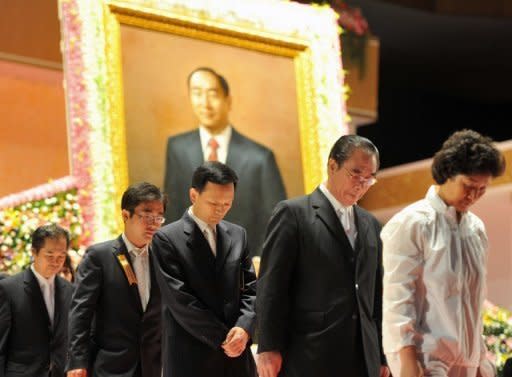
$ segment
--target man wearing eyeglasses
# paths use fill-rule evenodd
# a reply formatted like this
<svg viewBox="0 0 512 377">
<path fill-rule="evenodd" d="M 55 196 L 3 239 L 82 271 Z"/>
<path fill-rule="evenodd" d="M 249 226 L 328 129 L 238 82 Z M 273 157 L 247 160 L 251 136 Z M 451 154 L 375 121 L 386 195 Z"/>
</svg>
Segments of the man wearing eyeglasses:
<svg viewBox="0 0 512 377">
<path fill-rule="evenodd" d="M 260 377 L 286 376 L 291 377 L 307 376 L 324 377 L 342 376 L 347 377 L 383 377 L 389 375 L 381 345 L 382 295 L 382 251 L 379 235 L 381 226 L 371 214 L 355 204 L 376 181 L 375 177 L 379 164 L 379 152 L 371 140 L 355 135 L 346 135 L 337 140 L 330 152 L 327 167 L 327 180 L 309 195 L 280 202 L 275 208 L 268 227 L 261 260 L 256 303 L 259 328 L 258 371 Z"/>
<path fill-rule="evenodd" d="M 165 220 L 163 216 L 167 199 L 158 188 L 150 183 L 142 182 L 131 186 L 124 192 L 121 203 L 124 232 L 116 239 L 94 245 L 89 248 L 78 268 L 76 279 L 76 289 L 72 300 L 69 323 L 69 356 L 67 368 L 67 376 L 114 376 L 161 377 L 161 300 L 154 267 L 149 256 L 151 250 L 149 246 L 153 236 Z"/>
</svg>

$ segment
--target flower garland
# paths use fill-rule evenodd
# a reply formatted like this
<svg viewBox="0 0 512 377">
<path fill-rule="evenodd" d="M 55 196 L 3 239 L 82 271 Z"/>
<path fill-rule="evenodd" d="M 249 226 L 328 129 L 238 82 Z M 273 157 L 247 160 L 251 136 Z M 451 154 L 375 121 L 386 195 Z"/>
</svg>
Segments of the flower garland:
<svg viewBox="0 0 512 377">
<path fill-rule="evenodd" d="M 11 274 L 17 273 L 31 262 L 31 235 L 37 227 L 47 223 L 55 223 L 69 230 L 71 241 L 71 252 L 72 258 L 83 255 L 82 238 L 82 229 L 83 219 L 76 189 L 67 190 L 43 199 L 36 199 L 13 207 L 0 210 L 0 271 L 5 271 Z"/>
</svg>

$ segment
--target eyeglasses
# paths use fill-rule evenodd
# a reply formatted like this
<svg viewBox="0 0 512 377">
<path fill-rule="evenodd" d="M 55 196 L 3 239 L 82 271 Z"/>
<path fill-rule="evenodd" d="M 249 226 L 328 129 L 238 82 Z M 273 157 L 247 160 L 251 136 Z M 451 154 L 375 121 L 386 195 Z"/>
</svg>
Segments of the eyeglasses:
<svg viewBox="0 0 512 377">
<path fill-rule="evenodd" d="M 156 216 L 145 214 L 143 215 L 135 213 L 139 218 L 143 220 L 144 223 L 148 225 L 157 224 L 159 225 L 164 223 L 165 222 L 165 218 L 161 216 Z"/>
<path fill-rule="evenodd" d="M 362 184 L 364 186 L 369 187 L 373 185 L 377 182 L 376 178 L 372 176 L 373 177 L 366 178 L 358 174 L 357 174 L 350 170 L 345 167 L 343 167 L 354 182 Z"/>
</svg>

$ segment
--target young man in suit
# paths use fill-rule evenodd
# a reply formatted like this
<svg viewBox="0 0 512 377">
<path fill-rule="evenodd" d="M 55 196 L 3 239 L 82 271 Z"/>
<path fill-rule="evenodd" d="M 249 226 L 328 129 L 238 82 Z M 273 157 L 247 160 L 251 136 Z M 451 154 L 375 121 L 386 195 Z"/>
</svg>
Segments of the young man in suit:
<svg viewBox="0 0 512 377">
<path fill-rule="evenodd" d="M 356 204 L 375 181 L 379 158 L 378 150 L 370 140 L 354 135 L 340 137 L 331 150 L 328 161 L 328 179 L 311 194 L 279 203 L 274 210 L 268 229 L 262 257 L 258 288 L 257 304 L 259 327 L 258 369 L 260 377 L 286 376 L 291 377 L 305 376 L 326 377 L 338 376 L 353 377 L 375 377 L 388 375 L 381 345 L 382 295 L 382 249 L 379 236 L 380 226 L 375 218 Z"/>
<path fill-rule="evenodd" d="M 73 289 L 71 284 L 57 275 L 64 263 L 70 243 L 68 231 L 53 223 L 37 228 L 32 235 L 32 248 L 33 262 L 29 269 L 0 281 L 0 376 L 5 377 L 23 376 L 30 377 L 48 376 L 55 377 L 63 377 L 66 359 L 68 314 Z"/>
<path fill-rule="evenodd" d="M 210 68 L 202 67 L 193 71 L 188 78 L 188 92 L 193 111 L 199 123 L 198 129 L 169 138 L 167 147 L 164 189 L 171 201 L 166 214 L 168 222 L 178 220 L 188 206 L 189 179 L 196 168 L 204 161 L 215 160 L 226 164 L 234 170 L 240 179 L 237 189 L 237 197 L 230 212 L 226 216 L 226 220 L 240 225 L 247 230 L 249 244 L 252 255 L 259 254 L 263 241 L 265 226 L 276 203 L 286 198 L 283 182 L 272 151 L 266 147 L 242 135 L 233 128 L 229 120 L 229 113 L 231 109 L 231 96 L 229 86 L 225 78 Z"/>
<path fill-rule="evenodd" d="M 153 265 L 149 256 L 152 251 L 149 245 L 154 234 L 165 220 L 163 216 L 166 202 L 165 197 L 157 187 L 149 183 L 143 182 L 131 186 L 124 192 L 121 204 L 125 231 L 118 238 L 91 246 L 87 251 L 78 268 L 70 314 L 68 376 L 104 376 L 161 377 L 161 306 L 160 295 Z"/>
<path fill-rule="evenodd" d="M 162 228 L 153 238 L 153 258 L 162 295 L 164 322 L 163 377 L 176 377 L 206 376 L 211 377 L 252 377 L 256 375 L 254 360 L 249 346 L 255 324 L 254 308 L 256 280 L 248 249 L 246 232 L 242 227 L 222 220 L 233 203 L 237 181 L 236 173 L 227 166 L 219 162 L 206 162 L 195 170 L 189 192 L 192 206 L 187 209 L 181 219 Z"/>
</svg>

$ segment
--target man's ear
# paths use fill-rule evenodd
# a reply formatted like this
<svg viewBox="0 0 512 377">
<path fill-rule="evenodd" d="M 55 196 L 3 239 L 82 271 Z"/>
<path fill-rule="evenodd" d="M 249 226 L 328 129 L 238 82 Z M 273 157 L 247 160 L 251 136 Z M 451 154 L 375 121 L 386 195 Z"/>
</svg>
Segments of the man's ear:
<svg viewBox="0 0 512 377">
<path fill-rule="evenodd" d="M 128 220 L 130 216 L 130 212 L 128 210 L 124 209 L 122 211 L 122 216 L 124 224 L 127 220 Z"/>
<path fill-rule="evenodd" d="M 194 188 L 190 188 L 189 191 L 189 197 L 192 204 L 194 204 L 197 199 L 198 194 L 199 195 L 198 191 Z"/>
<path fill-rule="evenodd" d="M 334 159 L 330 158 L 328 161 L 328 173 L 330 174 L 335 172 L 339 169 L 339 165 Z"/>
</svg>

